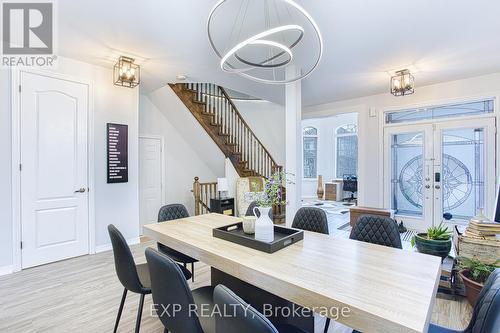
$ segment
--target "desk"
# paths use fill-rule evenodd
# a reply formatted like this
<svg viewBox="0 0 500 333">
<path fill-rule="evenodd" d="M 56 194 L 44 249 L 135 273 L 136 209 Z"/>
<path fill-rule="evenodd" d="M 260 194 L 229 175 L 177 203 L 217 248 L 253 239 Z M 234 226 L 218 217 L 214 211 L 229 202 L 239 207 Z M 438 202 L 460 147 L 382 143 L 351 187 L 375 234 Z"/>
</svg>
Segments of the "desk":
<svg viewBox="0 0 500 333">
<path fill-rule="evenodd" d="M 339 317 L 337 321 L 363 332 L 426 332 L 430 318 L 441 271 L 441 260 L 437 257 L 310 232 L 304 232 L 304 240 L 272 254 L 261 252 L 213 237 L 211 232 L 213 228 L 240 221 L 242 219 L 218 214 L 208 214 L 160 223 L 151 224 L 144 226 L 144 235 L 201 261 L 220 271 L 289 301 L 307 308 L 339 308 L 348 307 L 351 314 L 347 317 Z"/>
</svg>

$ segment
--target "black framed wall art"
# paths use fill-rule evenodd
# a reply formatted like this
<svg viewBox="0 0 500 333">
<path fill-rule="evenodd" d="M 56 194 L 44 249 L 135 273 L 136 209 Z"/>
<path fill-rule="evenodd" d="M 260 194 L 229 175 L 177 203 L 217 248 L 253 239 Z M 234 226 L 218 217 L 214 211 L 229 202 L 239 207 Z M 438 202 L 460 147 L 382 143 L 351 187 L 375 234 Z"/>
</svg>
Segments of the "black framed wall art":
<svg viewBox="0 0 500 333">
<path fill-rule="evenodd" d="M 107 125 L 107 183 L 124 183 L 128 182 L 128 125 L 109 123 Z"/>
</svg>

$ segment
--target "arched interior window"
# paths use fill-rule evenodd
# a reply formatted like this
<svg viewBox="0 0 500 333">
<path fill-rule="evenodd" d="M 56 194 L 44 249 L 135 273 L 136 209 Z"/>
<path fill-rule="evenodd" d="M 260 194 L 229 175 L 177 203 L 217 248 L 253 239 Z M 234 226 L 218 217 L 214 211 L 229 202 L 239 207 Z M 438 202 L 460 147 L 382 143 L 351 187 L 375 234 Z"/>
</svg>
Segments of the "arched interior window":
<svg viewBox="0 0 500 333">
<path fill-rule="evenodd" d="M 304 127 L 303 130 L 303 178 L 317 178 L 317 154 L 318 132 L 315 127 Z"/>
<path fill-rule="evenodd" d="M 336 178 L 342 178 L 346 175 L 357 175 L 358 140 L 357 133 L 357 124 L 347 124 L 341 126 L 336 129 Z"/>
</svg>

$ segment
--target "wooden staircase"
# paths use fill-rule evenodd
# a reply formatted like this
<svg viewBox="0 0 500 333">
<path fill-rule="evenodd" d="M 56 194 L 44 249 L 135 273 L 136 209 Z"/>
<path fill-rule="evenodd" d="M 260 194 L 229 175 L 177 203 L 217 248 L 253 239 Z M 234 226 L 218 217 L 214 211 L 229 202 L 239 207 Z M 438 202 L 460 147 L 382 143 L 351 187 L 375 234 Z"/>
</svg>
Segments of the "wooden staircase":
<svg viewBox="0 0 500 333">
<path fill-rule="evenodd" d="M 283 169 L 279 166 L 242 117 L 224 88 L 214 84 L 206 83 L 183 83 L 181 84 L 169 84 L 172 89 L 186 106 L 225 155 L 232 163 L 240 177 L 257 176 L 268 178 L 274 173 Z"/>
</svg>

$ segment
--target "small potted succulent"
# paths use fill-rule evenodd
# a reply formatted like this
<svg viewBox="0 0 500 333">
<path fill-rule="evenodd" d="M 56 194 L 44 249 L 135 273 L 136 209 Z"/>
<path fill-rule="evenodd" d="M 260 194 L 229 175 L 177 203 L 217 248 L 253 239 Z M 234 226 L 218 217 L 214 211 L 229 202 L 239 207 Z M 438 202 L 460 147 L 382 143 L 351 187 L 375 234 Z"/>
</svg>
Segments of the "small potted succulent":
<svg viewBox="0 0 500 333">
<path fill-rule="evenodd" d="M 419 233 L 411 239 L 411 245 L 417 248 L 418 252 L 438 256 L 443 259 L 447 257 L 451 249 L 452 241 L 452 232 L 442 222 L 437 226 L 428 228 L 426 233 Z"/>
<path fill-rule="evenodd" d="M 478 296 L 490 274 L 497 268 L 500 268 L 500 260 L 498 260 L 493 264 L 486 264 L 474 259 L 463 257 L 458 257 L 458 263 L 460 270 L 459 275 L 462 279 L 464 283 L 469 303 L 473 306 L 475 305 Z"/>
</svg>

